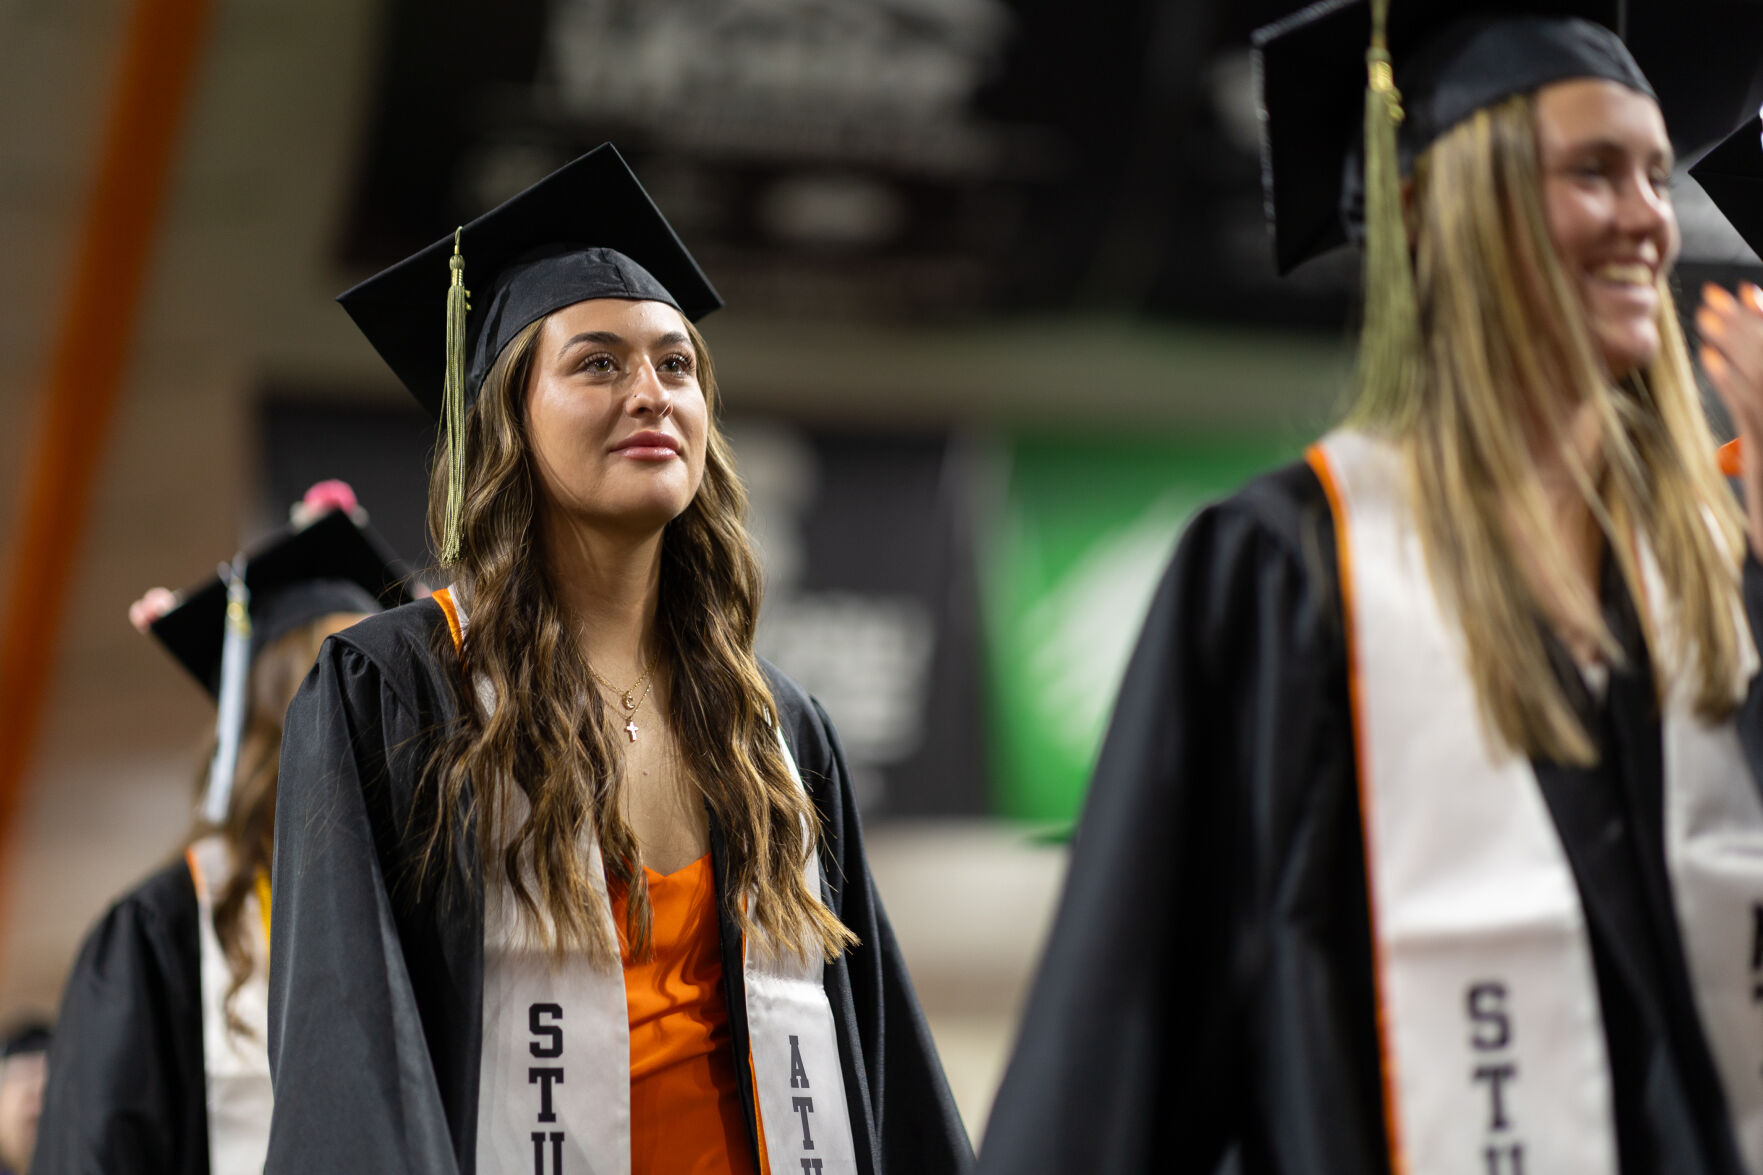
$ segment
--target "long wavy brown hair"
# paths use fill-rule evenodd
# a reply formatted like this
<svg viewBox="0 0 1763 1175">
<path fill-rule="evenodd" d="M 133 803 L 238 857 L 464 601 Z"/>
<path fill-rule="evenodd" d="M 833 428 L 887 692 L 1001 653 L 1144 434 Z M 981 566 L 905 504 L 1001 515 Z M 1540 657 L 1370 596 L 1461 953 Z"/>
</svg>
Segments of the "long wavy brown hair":
<svg viewBox="0 0 1763 1175">
<path fill-rule="evenodd" d="M 598 839 L 607 879 L 627 895 L 626 937 L 635 958 L 648 954 L 651 912 L 640 847 L 622 814 L 623 758 L 607 708 L 550 587 L 536 528 L 540 489 L 527 434 L 525 402 L 539 320 L 522 330 L 499 354 L 465 420 L 465 489 L 458 561 L 447 571 L 468 618 L 459 688 L 461 718 L 438 742 L 424 773 L 416 877 L 419 887 L 443 874 L 454 853 L 475 835 L 486 876 L 499 869 L 526 915 L 558 956 L 579 949 L 598 966 L 618 966 L 621 948 L 589 871 L 588 838 Z M 716 420 L 718 397 L 710 356 L 698 331 L 686 323 L 709 420 L 704 480 L 689 507 L 664 528 L 654 653 L 671 686 L 668 704 L 683 769 L 725 838 L 730 883 L 720 900 L 749 937 L 758 932 L 785 951 L 834 958 L 857 939 L 805 885 L 802 867 L 818 842 L 819 817 L 791 772 L 778 738 L 778 710 L 752 649 L 761 596 L 760 572 L 745 531 L 746 495 Z M 428 520 L 438 548 L 445 518 L 449 464 L 436 460 L 431 475 Z M 487 713 L 476 701 L 475 682 L 487 682 L 495 700 Z"/>
<path fill-rule="evenodd" d="M 1614 665 L 1623 653 L 1603 618 L 1595 587 L 1576 573 L 1554 534 L 1531 454 L 1538 443 L 1560 452 L 1635 601 L 1644 602 L 1638 537 L 1655 555 L 1676 631 L 1657 632 L 1650 608 L 1640 607 L 1660 697 L 1681 686 L 1703 720 L 1719 720 L 1736 709 L 1745 638 L 1740 626 L 1739 559 L 1745 544 L 1738 505 L 1722 480 L 1665 272 L 1658 277 L 1660 351 L 1651 363 L 1618 381 L 1606 374 L 1577 294 L 1552 243 L 1543 206 L 1534 96 L 1517 95 L 1474 114 L 1435 142 L 1417 161 L 1413 178 L 1412 223 L 1423 354 L 1364 373 L 1349 422 L 1393 439 L 1403 448 L 1431 579 L 1464 628 L 1469 665 L 1484 722 L 1496 745 L 1573 764 L 1595 763 L 1598 749 L 1556 675 L 1538 618 L 1544 611 L 1538 588 L 1521 573 L 1521 553 L 1529 555 L 1547 590 Z M 1597 465 L 1587 469 L 1567 437 L 1568 414 L 1588 405 L 1599 426 Z"/>
<path fill-rule="evenodd" d="M 246 903 L 257 887 L 257 878 L 268 871 L 273 853 L 273 831 L 284 714 L 315 660 L 329 629 L 316 620 L 285 633 L 259 651 L 252 660 L 248 688 L 248 711 L 226 817 L 218 826 L 199 821 L 186 844 L 219 833 L 232 853 L 233 873 L 214 896 L 213 913 L 215 928 L 231 976 L 225 999 L 228 1026 L 244 1035 L 250 1030 L 232 1011 L 232 1000 L 249 979 L 258 962 L 255 945 L 260 931 Z M 199 786 L 205 785 L 213 747 L 203 758 Z"/>
</svg>

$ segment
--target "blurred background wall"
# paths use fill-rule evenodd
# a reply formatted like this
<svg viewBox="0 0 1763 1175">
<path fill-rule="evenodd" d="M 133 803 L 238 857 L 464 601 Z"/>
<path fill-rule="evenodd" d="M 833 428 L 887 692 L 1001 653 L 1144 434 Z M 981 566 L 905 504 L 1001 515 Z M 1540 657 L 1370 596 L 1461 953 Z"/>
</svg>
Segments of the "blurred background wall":
<svg viewBox="0 0 1763 1175">
<path fill-rule="evenodd" d="M 1058 885 L 1068 830 L 1144 604 L 1186 518 L 1257 470 L 1291 459 L 1329 419 L 1345 376 L 1354 258 L 1341 255 L 1277 280 L 1262 220 L 1248 31 L 1290 4 L 1123 1 L 1104 8 L 1041 0 L 210 0 L 141 296 L 88 516 L 68 510 L 78 544 L 37 725 L 0 871 L 0 1012 L 53 1007 L 76 942 L 109 899 L 181 843 L 211 712 L 204 696 L 124 620 L 127 604 L 150 585 L 184 586 L 285 516 L 286 504 L 322 476 L 351 480 L 381 531 L 413 561 L 426 561 L 421 498 L 432 431 L 330 298 L 606 138 L 617 143 L 729 303 L 706 323 L 769 577 L 761 649 L 821 697 L 841 730 L 862 791 L 871 856 L 973 1131 L 982 1125 Z M 22 488 L 39 442 L 50 341 L 62 321 L 131 20 L 157 0 L 0 0 L 0 490 L 0 543 L 17 569 Z M 1693 281 L 1754 262 L 1687 181 L 1680 193 Z"/>
</svg>

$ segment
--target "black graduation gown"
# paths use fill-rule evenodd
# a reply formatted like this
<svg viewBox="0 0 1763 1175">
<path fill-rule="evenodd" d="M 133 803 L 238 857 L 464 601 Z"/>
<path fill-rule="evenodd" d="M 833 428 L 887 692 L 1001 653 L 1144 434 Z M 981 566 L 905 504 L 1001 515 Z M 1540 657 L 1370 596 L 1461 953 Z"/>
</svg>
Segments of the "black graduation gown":
<svg viewBox="0 0 1763 1175">
<path fill-rule="evenodd" d="M 1067 884 L 1020 1036 L 984 1137 L 982 1172 L 1212 1172 L 1231 1157 L 1246 1175 L 1364 1175 L 1387 1170 L 1366 883 L 1333 521 L 1317 476 L 1301 463 L 1262 477 L 1194 519 L 1157 591 L 1118 700 L 1075 841 Z M 1722 1096 L 1695 1014 L 1664 869 L 1661 730 L 1636 616 L 1616 574 L 1605 571 L 1605 615 L 1630 655 L 1630 669 L 1613 673 L 1603 705 L 1594 704 L 1565 672 L 1601 744 L 1601 766 L 1585 772 L 1537 762 L 1538 779 L 1582 894 L 1609 1046 L 1621 1172 L 1740 1175 Z"/>
<path fill-rule="evenodd" d="M 458 847 L 452 894 L 412 895 L 412 793 L 439 727 L 456 715 L 462 671 L 438 603 L 423 600 L 367 619 L 328 640 L 286 718 L 278 800 L 270 981 L 270 1057 L 276 1097 L 267 1171 L 471 1174 L 475 1166 L 483 972 L 483 894 L 474 847 Z M 787 737 L 823 823 L 822 864 L 829 905 L 862 942 L 825 971 L 825 988 L 836 1025 L 859 1168 L 866 1175 L 934 1175 L 969 1170 L 973 1156 L 891 928 L 869 875 L 843 754 L 824 711 L 793 682 L 767 669 Z M 746 1055 L 747 1035 L 738 928 L 722 919 L 724 978 L 735 1055 Z M 727 861 L 714 826 L 711 851 L 720 889 L 726 885 Z M 752 1138 L 754 1105 L 747 1065 L 737 1065 Z"/>
<path fill-rule="evenodd" d="M 31 1175 L 206 1175 L 209 1169 L 199 941 L 199 907 L 187 863 L 179 857 L 117 901 L 88 934 L 68 980 L 47 1064 L 47 1083 Z"/>
</svg>

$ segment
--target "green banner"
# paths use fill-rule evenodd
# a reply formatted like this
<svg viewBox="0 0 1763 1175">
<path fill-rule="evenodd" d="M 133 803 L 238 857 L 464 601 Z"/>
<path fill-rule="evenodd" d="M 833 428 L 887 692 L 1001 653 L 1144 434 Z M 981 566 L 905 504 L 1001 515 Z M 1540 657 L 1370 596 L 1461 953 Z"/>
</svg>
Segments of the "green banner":
<svg viewBox="0 0 1763 1175">
<path fill-rule="evenodd" d="M 1297 458 L 1300 448 L 1289 440 L 1267 436 L 1165 438 L 1118 443 L 1025 436 L 1004 446 L 1005 484 L 982 559 L 982 596 L 987 638 L 994 810 L 1003 816 L 1034 821 L 1071 822 L 1079 812 L 1101 737 L 1148 604 L 1182 529 L 1198 507 L 1226 495 L 1256 473 Z"/>
</svg>

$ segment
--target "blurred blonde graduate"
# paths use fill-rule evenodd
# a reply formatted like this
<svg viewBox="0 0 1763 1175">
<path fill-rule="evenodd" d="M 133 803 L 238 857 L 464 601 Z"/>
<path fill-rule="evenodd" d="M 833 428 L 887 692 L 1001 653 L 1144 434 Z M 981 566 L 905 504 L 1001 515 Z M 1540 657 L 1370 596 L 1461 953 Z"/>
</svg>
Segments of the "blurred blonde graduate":
<svg viewBox="0 0 1763 1175">
<path fill-rule="evenodd" d="M 1757 657 L 1740 587 L 1744 519 L 1717 467 L 1669 289 L 1680 240 L 1669 188 L 1674 152 L 1654 92 L 1617 34 L 1617 5 L 1329 2 L 1258 32 L 1272 206 L 1282 266 L 1362 233 L 1366 251 L 1366 319 L 1352 409 L 1298 464 L 1266 475 L 1193 521 L 1151 608 L 1098 765 L 1047 959 L 986 1135 L 983 1170 L 1212 1172 L 1229 1155 L 1244 1174 L 1763 1172 L 1763 1022 L 1752 999 L 1763 963 L 1763 809 L 1739 734 L 1758 730 Z"/>
</svg>

